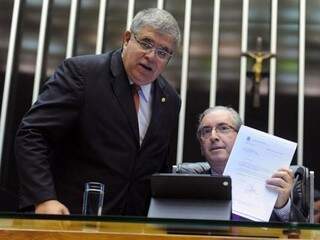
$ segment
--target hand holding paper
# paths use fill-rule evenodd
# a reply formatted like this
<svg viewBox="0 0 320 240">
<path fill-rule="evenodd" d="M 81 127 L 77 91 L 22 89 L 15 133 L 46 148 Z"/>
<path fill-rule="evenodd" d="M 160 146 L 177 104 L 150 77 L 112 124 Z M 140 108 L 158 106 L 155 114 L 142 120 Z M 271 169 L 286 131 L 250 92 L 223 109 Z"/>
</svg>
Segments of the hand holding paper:
<svg viewBox="0 0 320 240">
<path fill-rule="evenodd" d="M 282 208 L 287 202 L 290 196 L 291 191 L 293 187 L 294 181 L 293 182 L 294 176 L 293 172 L 291 169 L 285 168 L 281 168 L 273 174 L 271 178 L 266 181 L 267 185 L 265 186 L 271 190 L 278 192 L 278 196 L 277 200 L 275 204 L 275 208 Z"/>
<path fill-rule="evenodd" d="M 236 140 L 224 171 L 224 175 L 229 175 L 232 179 L 232 197 L 233 213 L 255 221 L 268 221 L 270 217 L 275 204 L 280 207 L 286 203 L 287 197 L 290 193 L 292 182 L 289 178 L 293 175 L 288 169 L 296 148 L 296 143 L 274 136 L 246 126 L 242 126 L 239 131 Z M 278 192 L 280 193 L 278 199 Z M 268 189 L 266 186 L 268 183 Z"/>
</svg>

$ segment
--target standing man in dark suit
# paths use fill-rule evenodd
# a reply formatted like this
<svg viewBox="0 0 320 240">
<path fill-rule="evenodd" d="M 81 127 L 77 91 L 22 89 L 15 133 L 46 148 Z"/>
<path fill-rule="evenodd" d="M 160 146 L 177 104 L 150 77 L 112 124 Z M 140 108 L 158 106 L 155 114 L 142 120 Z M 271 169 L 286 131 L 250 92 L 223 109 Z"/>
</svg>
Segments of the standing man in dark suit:
<svg viewBox="0 0 320 240">
<path fill-rule="evenodd" d="M 170 141 L 177 123 L 180 106 L 180 99 L 176 92 L 161 75 L 180 42 L 180 31 L 176 21 L 168 11 L 153 8 L 140 11 L 133 20 L 130 30 L 123 33 L 123 48 L 106 54 L 76 57 L 65 60 L 45 84 L 37 101 L 23 118 L 17 134 L 15 148 L 17 163 L 21 186 L 20 199 L 20 208 L 34 207 L 36 213 L 57 214 L 81 213 L 83 192 L 85 183 L 93 181 L 105 184 L 105 200 L 102 213 L 120 215 L 145 215 L 149 206 L 150 194 L 149 177 L 152 173 L 167 171 Z"/>
</svg>

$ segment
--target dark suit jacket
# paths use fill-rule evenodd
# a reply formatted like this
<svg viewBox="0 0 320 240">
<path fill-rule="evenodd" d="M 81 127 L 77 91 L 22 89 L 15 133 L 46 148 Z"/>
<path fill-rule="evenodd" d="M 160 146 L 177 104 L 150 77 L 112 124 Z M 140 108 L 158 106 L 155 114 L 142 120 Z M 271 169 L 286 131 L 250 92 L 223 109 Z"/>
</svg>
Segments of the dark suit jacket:
<svg viewBox="0 0 320 240">
<path fill-rule="evenodd" d="M 15 148 L 17 163 L 21 184 L 20 207 L 26 207 L 50 199 L 57 199 L 67 206 L 72 213 L 81 213 L 84 186 L 86 182 L 94 181 L 105 184 L 105 197 L 103 214 L 145 215 L 148 208 L 150 196 L 149 176 L 153 173 L 167 171 L 170 140 L 177 123 L 180 106 L 180 100 L 176 92 L 161 75 L 155 80 L 152 90 L 152 114 L 151 121 L 143 142 L 140 147 L 139 142 L 138 124 L 129 82 L 121 58 L 121 49 L 106 54 L 76 57 L 65 60 L 58 68 L 52 77 L 46 82 L 38 100 L 24 117 L 17 133 Z"/>
</svg>

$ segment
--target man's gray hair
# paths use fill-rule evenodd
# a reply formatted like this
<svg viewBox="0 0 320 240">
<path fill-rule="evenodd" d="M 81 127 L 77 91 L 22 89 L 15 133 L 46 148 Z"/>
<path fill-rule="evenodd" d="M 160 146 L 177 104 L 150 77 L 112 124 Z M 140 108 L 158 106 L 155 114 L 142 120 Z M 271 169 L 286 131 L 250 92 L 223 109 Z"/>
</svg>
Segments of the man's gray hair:
<svg viewBox="0 0 320 240">
<path fill-rule="evenodd" d="M 213 106 L 215 107 L 211 107 L 207 108 L 203 113 L 202 112 L 199 116 L 197 131 L 197 136 L 199 140 L 199 138 L 198 134 L 201 126 L 201 123 L 203 119 L 207 114 L 217 111 L 225 111 L 230 113 L 235 129 L 238 131 L 241 126 L 242 124 L 243 126 L 243 122 L 240 116 L 237 111 L 235 111 L 232 107 L 220 106 Z"/>
<path fill-rule="evenodd" d="M 162 34 L 166 34 L 172 37 L 175 41 L 175 46 L 178 47 L 180 43 L 180 37 L 181 39 L 180 30 L 178 24 L 174 17 L 168 12 L 165 10 L 160 9 L 156 8 L 148 8 L 150 9 L 146 9 L 139 11 L 133 19 L 131 24 L 130 31 L 134 33 L 138 33 L 143 27 L 148 26 L 153 28 L 157 31 Z"/>
</svg>

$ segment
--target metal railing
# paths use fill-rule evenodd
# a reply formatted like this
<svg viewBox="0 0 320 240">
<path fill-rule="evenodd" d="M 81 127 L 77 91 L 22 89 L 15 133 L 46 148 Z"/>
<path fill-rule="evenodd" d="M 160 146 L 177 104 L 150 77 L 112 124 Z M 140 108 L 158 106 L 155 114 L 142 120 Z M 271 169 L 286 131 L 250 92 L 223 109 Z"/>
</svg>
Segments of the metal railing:
<svg viewBox="0 0 320 240">
<path fill-rule="evenodd" d="M 183 161 L 185 121 L 188 83 L 188 75 L 190 47 L 190 31 L 192 7 L 192 0 L 185 0 L 185 10 L 183 39 L 180 93 L 182 103 L 179 117 L 179 121 L 177 145 L 177 165 Z M 12 78 L 13 70 L 16 45 L 19 22 L 21 11 L 22 0 L 15 0 L 14 2 L 6 69 L 2 101 L 0 121 L 0 168 L 2 159 L 10 90 L 10 86 Z M 298 164 L 303 165 L 304 107 L 305 47 L 305 34 L 306 0 L 300 0 L 299 45 L 299 81 L 298 104 Z M 37 54 L 32 101 L 32 104 L 37 99 L 43 75 L 44 61 L 46 48 L 48 19 L 50 15 L 51 0 L 43 0 L 42 6 Z M 217 72 L 219 45 L 219 34 L 221 3 L 220 0 L 214 1 L 213 14 L 212 42 L 211 57 L 210 88 L 210 97 L 208 105 L 213 107 L 216 103 L 217 83 Z M 71 0 L 70 9 L 68 35 L 66 51 L 66 58 L 71 57 L 74 55 L 78 15 L 80 4 L 80 0 Z M 268 132 L 274 134 L 276 71 L 276 58 L 271 58 L 270 63 L 269 107 L 268 112 Z M 105 29 L 108 4 L 108 0 L 100 0 L 96 46 L 95 54 L 99 54 L 103 52 L 105 37 Z M 247 60 L 245 56 L 240 56 L 240 63 L 239 107 L 239 115 L 245 120 L 245 107 Z M 271 22 L 270 51 L 275 54 L 277 53 L 277 32 L 278 0 L 271 0 Z M 241 44 L 241 52 L 247 52 L 248 33 L 249 0 L 242 0 L 242 21 Z M 127 29 L 129 28 L 135 11 L 135 0 L 128 0 L 127 21 Z M 164 8 L 164 0 L 157 0 L 157 8 Z"/>
</svg>

